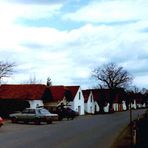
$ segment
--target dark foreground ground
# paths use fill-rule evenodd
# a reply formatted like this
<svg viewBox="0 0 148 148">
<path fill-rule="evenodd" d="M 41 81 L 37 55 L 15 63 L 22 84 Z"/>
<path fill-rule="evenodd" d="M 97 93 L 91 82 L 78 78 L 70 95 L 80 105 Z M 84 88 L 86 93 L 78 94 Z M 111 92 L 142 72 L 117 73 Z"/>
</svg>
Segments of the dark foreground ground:
<svg viewBox="0 0 148 148">
<path fill-rule="evenodd" d="M 112 148 L 132 148 L 130 147 L 135 148 L 148 148 L 148 111 L 147 111 L 138 119 L 134 120 L 134 122 L 132 122 L 132 127 L 130 124 L 121 132 L 116 140 L 112 146 Z M 132 132 L 131 130 L 132 128 Z"/>
</svg>

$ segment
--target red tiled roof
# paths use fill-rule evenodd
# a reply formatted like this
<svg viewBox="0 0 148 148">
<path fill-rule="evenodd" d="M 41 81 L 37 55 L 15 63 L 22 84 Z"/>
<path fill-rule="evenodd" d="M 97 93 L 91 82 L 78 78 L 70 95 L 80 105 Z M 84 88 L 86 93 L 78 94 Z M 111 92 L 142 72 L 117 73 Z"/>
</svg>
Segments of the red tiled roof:
<svg viewBox="0 0 148 148">
<path fill-rule="evenodd" d="M 119 99 L 120 95 L 118 94 L 116 94 L 114 101 L 114 103 L 119 103 L 119 101 L 120 97 Z"/>
<path fill-rule="evenodd" d="M 52 97 L 52 101 L 60 101 L 64 99 L 65 95 L 65 91 L 64 86 L 49 86 L 48 89 L 50 90 Z"/>
<path fill-rule="evenodd" d="M 142 103 L 142 95 L 137 93 L 135 93 L 133 97 L 136 101 L 136 103 Z"/>
<path fill-rule="evenodd" d="M 89 90 L 82 90 L 84 98 L 84 101 L 87 102 L 91 91 Z"/>
<path fill-rule="evenodd" d="M 46 86 L 45 85 L 37 84 L 23 84 L 19 85 L 1 85 L 0 88 L 0 99 L 13 99 L 28 100 L 41 100 L 45 92 L 46 88 Z"/>
<path fill-rule="evenodd" d="M 99 89 L 91 89 L 93 96 L 93 97 L 95 101 L 99 100 L 99 96 L 100 98 L 99 93 Z"/>
<path fill-rule="evenodd" d="M 77 93 L 79 88 L 81 87 L 79 86 L 65 86 L 65 90 L 66 89 L 70 90 L 72 97 L 72 99 L 74 99 Z"/>
<path fill-rule="evenodd" d="M 100 98 L 102 94 L 105 98 L 105 99 L 109 98 L 109 89 L 90 89 L 92 92 L 94 100 L 97 101 L 100 99 Z"/>
</svg>

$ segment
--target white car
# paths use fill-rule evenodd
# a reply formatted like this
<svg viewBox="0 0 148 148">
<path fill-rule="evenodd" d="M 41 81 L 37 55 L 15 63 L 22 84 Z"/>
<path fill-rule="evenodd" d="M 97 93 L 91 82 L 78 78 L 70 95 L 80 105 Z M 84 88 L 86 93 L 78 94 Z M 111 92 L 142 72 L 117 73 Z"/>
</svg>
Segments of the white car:
<svg viewBox="0 0 148 148">
<path fill-rule="evenodd" d="M 41 108 L 34 108 L 36 109 L 30 108 L 28 108 L 23 111 L 18 113 L 10 114 L 10 118 L 13 124 L 14 123 L 15 123 L 19 121 L 23 121 L 25 123 L 31 122 L 35 122 L 36 124 L 40 124 L 42 122 L 46 122 L 47 124 L 51 124 L 54 119 L 55 121 L 55 118 L 58 118 L 58 114 L 54 114 L 50 113 L 47 109 Z"/>
</svg>

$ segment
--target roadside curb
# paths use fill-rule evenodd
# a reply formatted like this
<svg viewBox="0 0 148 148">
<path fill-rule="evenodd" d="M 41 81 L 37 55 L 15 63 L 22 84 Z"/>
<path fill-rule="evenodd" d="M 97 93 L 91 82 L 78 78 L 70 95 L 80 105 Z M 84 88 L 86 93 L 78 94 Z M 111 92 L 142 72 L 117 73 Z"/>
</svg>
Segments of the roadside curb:
<svg viewBox="0 0 148 148">
<path fill-rule="evenodd" d="M 123 147 L 130 148 L 130 129 L 128 124 L 126 127 L 125 125 L 125 128 L 119 133 L 115 139 L 115 140 L 111 146 L 111 148 L 118 148 Z"/>
</svg>

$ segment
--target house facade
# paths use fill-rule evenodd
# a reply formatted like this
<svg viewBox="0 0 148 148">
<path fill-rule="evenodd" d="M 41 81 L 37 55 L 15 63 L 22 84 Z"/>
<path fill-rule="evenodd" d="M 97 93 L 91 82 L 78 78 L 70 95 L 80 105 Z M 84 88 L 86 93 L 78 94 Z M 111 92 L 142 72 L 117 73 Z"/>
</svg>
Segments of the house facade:
<svg viewBox="0 0 148 148">
<path fill-rule="evenodd" d="M 120 93 L 117 93 L 115 96 L 114 102 L 113 103 L 113 107 L 114 111 L 123 111 L 127 110 L 125 98 L 124 100 L 123 97 Z"/>
<path fill-rule="evenodd" d="M 43 106 L 45 102 L 50 100 L 50 96 L 49 92 L 46 87 L 46 85 L 25 84 L 17 85 L 10 85 L 6 84 L 8 85 L 1 85 L 0 88 L 0 110 L 1 114 L 6 114 L 10 112 L 10 113 L 16 111 L 20 111 L 26 108 L 35 108 L 41 106 Z"/>
<path fill-rule="evenodd" d="M 84 109 L 84 99 L 82 91 L 80 87 L 81 86 L 65 86 L 67 90 L 68 89 L 71 93 L 72 97 L 70 101 L 68 103 L 69 107 L 73 110 L 77 112 L 78 112 L 79 115 L 84 115 L 85 114 Z"/>
<path fill-rule="evenodd" d="M 93 98 L 93 94 L 92 91 L 88 90 L 82 90 L 84 98 L 85 105 L 84 109 L 85 107 L 85 113 L 88 114 L 94 114 L 95 112 L 95 102 Z"/>
</svg>

